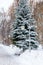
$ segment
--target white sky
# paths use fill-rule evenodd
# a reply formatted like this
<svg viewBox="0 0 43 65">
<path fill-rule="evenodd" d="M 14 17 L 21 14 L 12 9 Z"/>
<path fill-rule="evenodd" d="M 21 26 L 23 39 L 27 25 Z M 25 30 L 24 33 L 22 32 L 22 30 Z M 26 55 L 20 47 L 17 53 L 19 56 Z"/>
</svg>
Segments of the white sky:
<svg viewBox="0 0 43 65">
<path fill-rule="evenodd" d="M 7 11 L 9 7 L 13 2 L 13 0 L 0 0 L 0 12 L 3 7 L 5 11 Z"/>
</svg>

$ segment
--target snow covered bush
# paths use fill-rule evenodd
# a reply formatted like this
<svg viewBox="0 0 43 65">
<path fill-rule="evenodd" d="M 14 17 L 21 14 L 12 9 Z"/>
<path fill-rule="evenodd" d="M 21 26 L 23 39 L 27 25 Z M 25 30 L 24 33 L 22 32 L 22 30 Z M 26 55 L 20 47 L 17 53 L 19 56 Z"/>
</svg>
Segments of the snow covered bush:
<svg viewBox="0 0 43 65">
<path fill-rule="evenodd" d="M 27 2 L 27 0 L 19 0 L 18 6 L 16 10 L 15 16 L 16 16 L 13 26 L 14 30 L 13 31 L 13 36 L 12 41 L 13 39 L 13 44 L 14 44 L 18 47 L 23 49 L 24 52 L 26 49 L 32 50 L 30 49 L 37 49 L 38 45 L 37 37 L 36 28 L 37 26 L 35 24 L 36 22 L 33 17 L 33 13 L 32 13 L 30 5 L 28 7 Z"/>
</svg>

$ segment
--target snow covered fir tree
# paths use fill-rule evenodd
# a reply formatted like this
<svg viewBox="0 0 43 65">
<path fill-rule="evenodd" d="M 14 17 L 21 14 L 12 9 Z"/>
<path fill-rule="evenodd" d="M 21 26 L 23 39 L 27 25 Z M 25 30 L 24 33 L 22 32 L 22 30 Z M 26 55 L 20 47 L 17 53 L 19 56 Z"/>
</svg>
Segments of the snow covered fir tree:
<svg viewBox="0 0 43 65">
<path fill-rule="evenodd" d="M 33 17 L 33 14 L 31 10 L 31 6 L 29 5 L 27 5 L 27 0 L 19 0 L 18 6 L 16 10 L 15 16 L 16 16 L 13 26 L 14 30 L 13 28 L 13 36 L 12 41 L 13 39 L 13 44 L 20 48 L 22 48 L 24 52 L 26 49 L 32 50 L 30 49 L 37 49 L 38 48 L 38 44 L 37 37 L 36 29 L 37 25 L 36 27 L 36 22 Z"/>
</svg>

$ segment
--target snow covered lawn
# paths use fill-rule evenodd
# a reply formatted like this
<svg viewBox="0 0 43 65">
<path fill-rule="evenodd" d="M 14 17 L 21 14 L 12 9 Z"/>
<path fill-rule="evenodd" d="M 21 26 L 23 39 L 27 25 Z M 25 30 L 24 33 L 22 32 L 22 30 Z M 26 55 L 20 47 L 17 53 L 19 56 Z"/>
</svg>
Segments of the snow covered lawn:
<svg viewBox="0 0 43 65">
<path fill-rule="evenodd" d="M 5 56 L 1 56 L 0 59 L 0 65 L 18 65 L 17 61 L 16 63 L 17 59 L 16 57 Z"/>
<path fill-rule="evenodd" d="M 0 45 L 0 65 L 43 65 L 43 49 L 33 50 L 30 53 L 29 50 L 27 50 L 22 54 L 20 56 L 15 56 L 14 53 L 18 51 L 16 47 L 15 48 L 11 49 L 11 47 L 7 46 L 6 47 L 2 45 Z M 7 53 L 8 51 L 7 50 L 9 49 L 9 53 Z M 16 49 L 16 50 L 12 51 L 13 49 Z M 3 52 L 2 54 L 1 52 Z M 10 52 L 11 54 L 9 54 Z M 4 48 L 5 47 L 5 48 Z M 6 49 L 5 49 L 6 48 Z M 11 52 L 12 52 L 12 53 Z"/>
</svg>

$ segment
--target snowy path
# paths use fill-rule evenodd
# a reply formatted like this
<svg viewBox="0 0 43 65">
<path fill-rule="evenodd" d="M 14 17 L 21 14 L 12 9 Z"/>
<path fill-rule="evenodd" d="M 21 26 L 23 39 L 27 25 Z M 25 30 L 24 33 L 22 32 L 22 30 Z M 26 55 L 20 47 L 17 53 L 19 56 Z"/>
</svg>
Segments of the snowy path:
<svg viewBox="0 0 43 65">
<path fill-rule="evenodd" d="M 14 46 L 14 51 L 12 47 L 3 45 L 4 44 L 0 44 L 0 65 L 18 65 L 17 61 L 18 57 L 19 56 L 14 56 L 14 54 L 17 50 L 16 46 L 15 48 Z"/>
<path fill-rule="evenodd" d="M 0 65 L 18 65 L 17 61 L 16 63 L 17 58 L 8 56 L 1 56 L 0 59 Z"/>
<path fill-rule="evenodd" d="M 35 51 L 29 52 L 28 50 L 24 53 L 20 55 L 22 56 L 11 56 L 7 55 L 9 56 L 5 55 L 6 56 L 2 55 L 4 56 L 0 56 L 0 64 L 3 65 L 43 65 L 43 51 Z"/>
<path fill-rule="evenodd" d="M 9 46 L 5 46 L 1 44 L 0 46 L 0 65 L 43 65 L 43 49 L 40 48 L 39 50 L 33 50 L 30 53 L 29 50 L 26 50 L 23 54 L 20 55 L 20 56 L 15 56 L 14 53 L 18 51 L 18 48 L 16 48 L 15 45 L 14 48 L 12 49 L 12 47 L 9 47 Z M 13 50 L 14 49 L 14 50 Z"/>
</svg>

